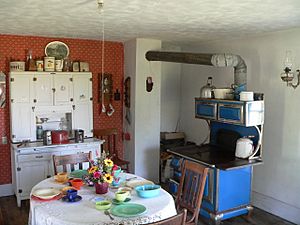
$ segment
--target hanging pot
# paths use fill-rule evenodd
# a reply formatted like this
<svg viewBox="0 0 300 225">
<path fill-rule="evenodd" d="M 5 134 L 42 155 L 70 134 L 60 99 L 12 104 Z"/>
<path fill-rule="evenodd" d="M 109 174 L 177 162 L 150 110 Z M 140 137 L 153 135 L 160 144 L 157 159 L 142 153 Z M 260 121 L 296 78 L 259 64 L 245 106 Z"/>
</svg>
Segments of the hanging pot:
<svg viewBox="0 0 300 225">
<path fill-rule="evenodd" d="M 208 77 L 207 82 L 207 84 L 201 88 L 200 93 L 200 97 L 203 98 L 211 98 L 213 97 L 213 93 L 212 92 L 215 87 L 212 84 L 212 77 Z"/>
</svg>

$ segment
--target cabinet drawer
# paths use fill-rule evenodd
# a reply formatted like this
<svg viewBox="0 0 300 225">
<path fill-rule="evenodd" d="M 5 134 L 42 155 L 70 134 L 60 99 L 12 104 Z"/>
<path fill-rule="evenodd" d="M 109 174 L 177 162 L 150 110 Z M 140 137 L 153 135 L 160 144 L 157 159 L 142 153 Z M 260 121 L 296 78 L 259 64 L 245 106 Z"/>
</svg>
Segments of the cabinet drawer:
<svg viewBox="0 0 300 225">
<path fill-rule="evenodd" d="M 242 124 L 244 122 L 243 105 L 239 104 L 219 104 L 218 107 L 218 120 L 227 122 L 236 123 Z"/>
<path fill-rule="evenodd" d="M 17 159 L 19 163 L 22 162 L 36 161 L 47 160 L 51 160 L 51 154 L 49 153 L 43 153 L 41 154 L 33 154 L 23 155 L 19 155 L 18 154 Z"/>
<path fill-rule="evenodd" d="M 216 119 L 217 111 L 217 103 L 206 102 L 202 101 L 196 101 L 196 117 L 212 119 Z"/>
</svg>

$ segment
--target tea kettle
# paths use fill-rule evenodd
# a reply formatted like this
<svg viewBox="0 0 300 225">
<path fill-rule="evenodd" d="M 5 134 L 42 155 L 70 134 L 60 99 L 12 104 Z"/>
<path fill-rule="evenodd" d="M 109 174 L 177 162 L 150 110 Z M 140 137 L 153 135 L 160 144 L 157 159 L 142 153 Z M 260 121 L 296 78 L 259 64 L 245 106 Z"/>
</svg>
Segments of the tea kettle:
<svg viewBox="0 0 300 225">
<path fill-rule="evenodd" d="M 250 139 L 246 137 L 242 137 L 244 138 L 239 138 L 236 143 L 236 147 L 235 154 L 236 157 L 245 159 L 250 157 L 253 153 L 254 149 L 253 141 Z"/>
<path fill-rule="evenodd" d="M 213 95 L 212 91 L 215 87 L 212 84 L 212 77 L 208 77 L 207 82 L 207 84 L 201 88 L 200 93 L 200 97 L 203 98 L 210 98 L 214 97 L 211 95 Z"/>
</svg>

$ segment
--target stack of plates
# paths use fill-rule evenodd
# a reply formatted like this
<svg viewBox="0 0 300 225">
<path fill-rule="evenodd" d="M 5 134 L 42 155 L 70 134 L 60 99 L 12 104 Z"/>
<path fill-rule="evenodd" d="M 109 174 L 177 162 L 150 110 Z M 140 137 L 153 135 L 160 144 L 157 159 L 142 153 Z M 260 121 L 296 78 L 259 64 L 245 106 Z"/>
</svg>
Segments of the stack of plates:
<svg viewBox="0 0 300 225">
<path fill-rule="evenodd" d="M 151 185 L 155 184 L 151 181 L 147 180 L 130 180 L 132 181 L 127 181 L 126 184 L 126 186 L 131 187 L 133 189 L 138 186 L 150 184 Z"/>
<path fill-rule="evenodd" d="M 39 199 L 48 200 L 53 198 L 57 196 L 62 193 L 58 190 L 53 188 L 45 188 L 41 189 L 38 189 L 33 192 L 32 195 L 39 198 Z"/>
</svg>

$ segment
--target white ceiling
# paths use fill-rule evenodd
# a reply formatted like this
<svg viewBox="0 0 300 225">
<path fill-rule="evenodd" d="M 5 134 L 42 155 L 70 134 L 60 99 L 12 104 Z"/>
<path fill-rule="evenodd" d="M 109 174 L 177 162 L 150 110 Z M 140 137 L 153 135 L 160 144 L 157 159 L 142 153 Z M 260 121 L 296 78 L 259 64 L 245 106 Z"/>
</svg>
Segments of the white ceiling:
<svg viewBox="0 0 300 225">
<path fill-rule="evenodd" d="M 224 38 L 228 39 L 257 34 L 300 27 L 300 0 L 189 0 L 118 0 L 104 0 L 105 40 L 124 41 L 135 38 L 150 38 L 183 43 L 190 43 Z M 102 16 L 97 7 L 97 0 L 0 0 L 0 34 L 14 34 L 59 37 L 83 38 L 88 39 L 102 39 Z"/>
</svg>

